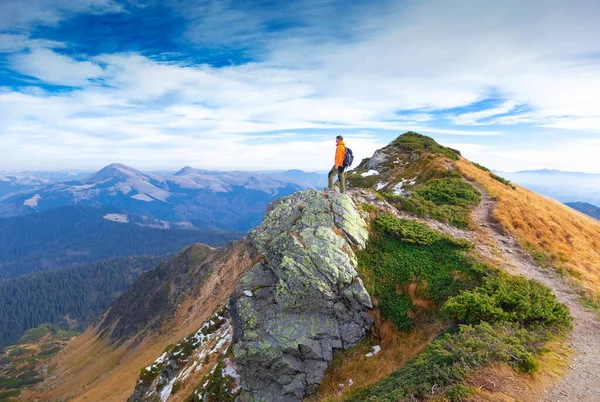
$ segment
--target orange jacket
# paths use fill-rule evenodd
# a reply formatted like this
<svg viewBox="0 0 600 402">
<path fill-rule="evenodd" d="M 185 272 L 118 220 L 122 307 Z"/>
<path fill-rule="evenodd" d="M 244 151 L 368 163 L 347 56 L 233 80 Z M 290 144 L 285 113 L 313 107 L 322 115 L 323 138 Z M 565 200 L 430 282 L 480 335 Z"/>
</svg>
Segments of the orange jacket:
<svg viewBox="0 0 600 402">
<path fill-rule="evenodd" d="M 345 143 L 346 142 L 342 141 L 336 146 L 335 159 L 335 166 L 341 167 L 343 166 L 343 162 L 345 155 Z"/>
</svg>

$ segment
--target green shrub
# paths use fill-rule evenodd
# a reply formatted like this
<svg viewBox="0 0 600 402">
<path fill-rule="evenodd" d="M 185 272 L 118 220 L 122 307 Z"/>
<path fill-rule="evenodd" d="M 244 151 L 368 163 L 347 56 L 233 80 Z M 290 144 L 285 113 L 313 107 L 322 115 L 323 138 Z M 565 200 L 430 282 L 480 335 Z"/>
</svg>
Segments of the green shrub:
<svg viewBox="0 0 600 402">
<path fill-rule="evenodd" d="M 407 331 L 413 328 L 413 321 L 410 317 L 410 313 L 414 311 L 412 301 L 409 295 L 405 294 L 401 294 L 397 295 L 394 289 L 388 289 L 382 289 L 380 302 L 380 310 L 384 317 L 385 317 L 394 323 L 398 330 L 403 331 Z"/>
<path fill-rule="evenodd" d="M 378 300 L 381 313 L 401 330 L 409 330 L 413 324 L 411 317 L 414 309 L 410 296 L 404 291 L 408 284 L 417 283 L 416 297 L 428 299 L 434 303 L 430 314 L 439 314 L 449 320 L 451 325 L 448 331 L 433 342 L 417 357 L 402 368 L 375 384 L 348 396 L 347 400 L 376 402 L 426 399 L 440 396 L 451 401 L 467 400 L 472 391 L 465 381 L 480 369 L 494 362 L 507 363 L 520 373 L 533 373 L 539 368 L 536 358 L 545 343 L 557 336 L 564 335 L 571 326 L 571 318 L 567 308 L 558 301 L 548 288 L 534 281 L 511 276 L 479 263 L 467 253 L 470 243 L 455 239 L 431 229 L 422 223 L 385 215 L 376 218 L 373 223 L 373 231 L 366 248 L 358 252 L 359 270 L 371 295 Z"/>
<path fill-rule="evenodd" d="M 18 389 L 24 386 L 34 384 L 43 381 L 43 379 L 39 378 L 37 371 L 32 370 L 20 375 L 16 378 L 0 378 L 0 389 Z"/>
<path fill-rule="evenodd" d="M 17 396 L 21 393 L 20 392 L 19 390 L 8 390 L 6 391 L 0 391 L 0 401 L 6 401 L 10 400 L 9 398 L 16 396 Z"/>
<path fill-rule="evenodd" d="M 439 178 L 460 179 L 462 180 L 462 176 L 458 171 L 449 169 L 445 169 L 447 170 L 443 170 L 439 175 Z"/>
<path fill-rule="evenodd" d="M 43 337 L 51 332 L 49 325 L 43 324 L 38 327 L 27 330 L 24 334 L 15 344 L 24 344 L 37 342 Z"/>
<path fill-rule="evenodd" d="M 515 323 L 524 328 L 531 328 L 535 329 L 551 327 L 562 331 L 570 327 L 571 319 L 567 307 L 559 302 L 549 289 L 538 282 L 520 277 L 509 276 L 501 273 L 498 276 L 487 278 L 482 286 L 470 291 L 465 291 L 447 301 L 442 309 L 449 319 L 457 323 L 475 325 L 483 321 L 490 323 Z"/>
<path fill-rule="evenodd" d="M 421 222 L 397 218 L 390 215 L 382 215 L 375 219 L 373 225 L 374 232 L 364 250 L 358 252 L 359 268 L 372 296 L 379 300 L 379 307 L 384 317 L 389 318 L 400 330 L 407 330 L 413 325 L 410 316 L 412 305 L 409 296 L 402 290 L 412 283 L 418 283 L 417 297 L 432 300 L 438 309 L 449 297 L 458 295 L 461 290 L 466 290 L 479 283 L 486 269 L 463 252 L 472 245 L 464 240 L 452 238 L 430 228 Z"/>
<path fill-rule="evenodd" d="M 472 163 L 478 168 L 484 171 L 489 172 L 490 172 L 490 169 L 489 169 L 484 166 L 474 162 Z"/>
<path fill-rule="evenodd" d="M 422 187 L 414 191 L 426 200 L 434 203 L 439 206 L 442 205 L 447 205 L 465 207 L 472 207 L 476 205 L 481 201 L 481 197 L 478 191 L 470 184 L 457 179 L 449 178 L 443 179 L 434 179 L 429 181 Z"/>
<path fill-rule="evenodd" d="M 181 389 L 182 383 L 181 381 L 177 380 L 176 380 L 173 385 L 171 392 L 172 395 L 174 395 Z"/>
<path fill-rule="evenodd" d="M 422 217 L 430 217 L 437 220 L 448 223 L 459 228 L 468 228 L 470 219 L 470 213 L 473 207 L 481 201 L 481 197 L 478 191 L 472 185 L 457 179 L 451 178 L 431 179 L 424 185 L 412 193 L 410 197 L 406 197 L 392 194 L 384 194 L 385 199 L 390 203 L 399 209 Z"/>
<path fill-rule="evenodd" d="M 356 174 L 350 174 L 346 175 L 346 181 L 351 187 L 356 188 L 369 188 L 373 187 L 380 181 L 381 177 L 377 175 L 368 176 L 364 177 L 360 174 L 354 173 Z"/>
<path fill-rule="evenodd" d="M 511 187 L 512 189 L 516 189 L 516 188 L 509 180 L 505 179 L 500 176 L 497 175 L 492 172 L 490 172 L 490 176 L 494 179 L 498 181 L 507 186 Z"/>
<path fill-rule="evenodd" d="M 58 346 L 42 351 L 38 354 L 38 358 L 48 357 L 53 355 L 59 352 L 62 348 L 61 346 Z"/>
<path fill-rule="evenodd" d="M 365 211 L 370 213 L 375 211 L 376 209 L 372 204 L 364 203 L 362 203 L 362 209 Z"/>
<path fill-rule="evenodd" d="M 397 138 L 394 142 L 394 144 L 406 152 L 423 152 L 443 154 L 450 159 L 457 160 L 460 158 L 460 152 L 456 150 L 439 145 L 436 141 L 429 137 L 413 132 L 406 132 Z"/>
<path fill-rule="evenodd" d="M 348 401 L 388 402 L 403 400 L 425 399 L 439 393 L 452 401 L 462 401 L 471 392 L 464 384 L 465 379 L 493 361 L 508 363 L 517 370 L 526 373 L 534 372 L 537 368 L 534 356 L 545 339 L 531 332 L 514 325 L 494 326 L 483 322 L 475 326 L 462 325 L 456 334 L 446 334 L 441 338 L 433 342 L 419 355 L 404 367 L 372 386 L 349 396 Z"/>
</svg>

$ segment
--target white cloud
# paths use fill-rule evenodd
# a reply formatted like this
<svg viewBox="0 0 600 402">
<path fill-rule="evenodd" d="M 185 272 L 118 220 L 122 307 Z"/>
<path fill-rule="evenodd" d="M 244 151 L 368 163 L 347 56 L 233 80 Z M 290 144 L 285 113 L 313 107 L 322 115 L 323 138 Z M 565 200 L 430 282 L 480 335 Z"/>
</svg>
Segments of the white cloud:
<svg viewBox="0 0 600 402">
<path fill-rule="evenodd" d="M 506 114 L 514 110 L 517 105 L 515 101 L 507 101 L 497 107 L 483 110 L 482 111 L 465 113 L 452 117 L 454 124 L 461 125 L 474 125 L 481 124 L 480 120 L 486 119 L 495 116 Z"/>
<path fill-rule="evenodd" d="M 11 58 L 11 63 L 13 68 L 23 74 L 37 78 L 47 83 L 58 85 L 73 86 L 82 86 L 88 83 L 88 80 L 100 77 L 103 72 L 102 68 L 95 64 L 89 61 L 78 61 L 66 56 L 56 53 L 49 49 L 43 48 L 38 48 L 26 53 L 15 54 Z"/>
<path fill-rule="evenodd" d="M 20 51 L 24 49 L 45 47 L 50 48 L 63 48 L 67 45 L 63 43 L 55 41 L 40 39 L 30 39 L 27 35 L 19 34 L 14 34 L 0 33 L 0 53 L 8 53 Z"/>
<path fill-rule="evenodd" d="M 27 31 L 34 25 L 38 24 L 45 25 L 54 25 L 65 18 L 72 15 L 82 12 L 96 14 L 102 14 L 108 12 L 122 12 L 122 7 L 112 0 L 31 0 L 2 0 L 0 3 L 0 31 L 22 30 Z"/>
</svg>

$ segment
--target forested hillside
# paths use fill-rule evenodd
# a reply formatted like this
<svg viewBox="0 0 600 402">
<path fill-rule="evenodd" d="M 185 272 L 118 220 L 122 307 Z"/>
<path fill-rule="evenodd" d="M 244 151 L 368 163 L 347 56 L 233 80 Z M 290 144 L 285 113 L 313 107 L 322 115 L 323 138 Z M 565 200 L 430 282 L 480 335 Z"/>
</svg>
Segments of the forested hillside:
<svg viewBox="0 0 600 402">
<path fill-rule="evenodd" d="M 81 330 L 94 319 L 122 292 L 128 288 L 139 274 L 155 267 L 163 261 L 165 257 L 125 257 L 47 272 L 42 272 L 0 281 L 0 348 L 12 343 L 28 329 L 36 327 L 43 323 L 56 324 L 65 329 Z"/>
<path fill-rule="evenodd" d="M 600 208 L 592 204 L 583 202 L 573 202 L 571 203 L 566 203 L 566 205 L 583 213 L 597 219 L 600 219 Z"/>
<path fill-rule="evenodd" d="M 176 229 L 166 230 L 142 226 L 134 223 L 124 223 L 107 220 L 105 216 L 123 211 L 112 207 L 97 207 L 69 206 L 34 214 L 0 219 L 0 278 L 10 278 L 34 272 L 51 270 L 76 264 L 135 255 L 160 255 L 175 252 L 193 243 L 199 242 L 211 245 L 218 245 L 240 237 L 242 233 L 208 230 L 188 230 Z"/>
</svg>

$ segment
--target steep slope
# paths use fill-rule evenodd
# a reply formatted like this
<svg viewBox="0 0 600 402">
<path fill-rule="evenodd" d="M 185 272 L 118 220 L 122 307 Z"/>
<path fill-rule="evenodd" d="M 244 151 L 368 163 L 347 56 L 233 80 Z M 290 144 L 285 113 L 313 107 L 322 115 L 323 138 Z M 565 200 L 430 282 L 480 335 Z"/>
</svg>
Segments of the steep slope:
<svg viewBox="0 0 600 402">
<path fill-rule="evenodd" d="M 148 174 L 121 164 L 111 164 L 90 176 L 82 180 L 54 184 L 39 188 L 33 191 L 8 196 L 0 201 L 0 216 L 12 216 L 25 214 L 37 211 L 44 211 L 67 205 L 77 205 L 112 206 L 157 219 L 172 222 L 191 222 L 200 229 L 248 230 L 260 223 L 267 204 L 274 199 L 307 188 L 292 180 L 279 175 L 244 172 L 223 172 L 199 170 L 187 167 L 172 175 Z"/>
<path fill-rule="evenodd" d="M 544 266 L 553 268 L 586 290 L 586 295 L 595 301 L 600 301 L 600 224 L 590 217 L 585 216 L 554 200 L 541 196 L 521 187 L 508 185 L 495 176 L 463 159 L 457 162 L 457 166 L 466 177 L 480 184 L 488 194 L 496 199 L 497 205 L 493 212 L 493 217 L 507 233 L 513 236 L 524 249 L 530 252 L 537 262 Z"/>
<path fill-rule="evenodd" d="M 565 379 L 539 398 L 548 401 L 555 401 L 567 395 L 570 400 L 585 400 L 593 396 L 600 399 L 600 390 L 597 385 L 600 378 L 600 368 L 597 364 L 597 352 L 600 348 L 600 323 L 596 314 L 581 303 L 580 296 L 554 272 L 540 266 L 516 244 L 514 239 L 505 233 L 495 221 L 493 214 L 496 202 L 483 192 L 484 200 L 473 213 L 473 220 L 477 225 L 479 232 L 487 238 L 492 240 L 491 246 L 501 251 L 509 266 L 505 267 L 509 272 L 539 281 L 553 290 L 559 300 L 567 305 L 574 319 L 574 328 L 570 336 L 570 344 L 577 354 L 577 358 L 573 362 Z"/>
<path fill-rule="evenodd" d="M 170 261 L 140 277 L 134 286 L 115 301 L 100 320 L 72 342 L 46 365 L 40 368 L 41 373 L 50 369 L 46 381 L 35 389 L 21 392 L 23 401 L 38 398 L 42 400 L 85 400 L 124 401 L 132 394 L 141 369 L 154 361 L 168 345 L 176 343 L 187 335 L 196 331 L 213 313 L 226 304 L 227 299 L 237 280 L 250 263 L 244 242 L 240 241 L 223 250 L 213 250 L 202 245 L 196 245 L 183 250 Z"/>
<path fill-rule="evenodd" d="M 0 278 L 10 278 L 34 272 L 51 270 L 76 264 L 97 261 L 103 259 L 139 255 L 161 255 L 175 252 L 187 245 L 196 242 L 218 245 L 238 238 L 242 235 L 237 232 L 179 229 L 166 230 L 141 225 L 157 226 L 157 222 L 111 207 L 70 206 L 34 214 L 8 218 L 0 218 L 0 258 Z"/>
</svg>

